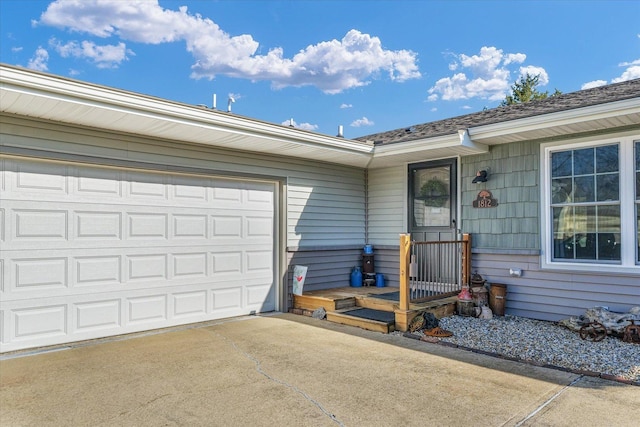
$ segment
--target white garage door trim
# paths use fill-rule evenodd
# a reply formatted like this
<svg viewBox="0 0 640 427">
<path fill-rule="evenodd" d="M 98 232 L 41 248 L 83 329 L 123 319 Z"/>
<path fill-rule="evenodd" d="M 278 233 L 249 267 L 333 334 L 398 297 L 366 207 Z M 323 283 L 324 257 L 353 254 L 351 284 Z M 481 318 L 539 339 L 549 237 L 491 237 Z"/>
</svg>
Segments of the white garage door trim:
<svg viewBox="0 0 640 427">
<path fill-rule="evenodd" d="M 277 182 L 180 173 L 155 172 L 58 161 L 46 161 L 3 156 L 0 177 L 0 241 L 2 245 L 0 260 L 0 352 L 52 345 L 236 316 L 277 310 L 279 301 L 278 210 L 279 187 Z"/>
</svg>

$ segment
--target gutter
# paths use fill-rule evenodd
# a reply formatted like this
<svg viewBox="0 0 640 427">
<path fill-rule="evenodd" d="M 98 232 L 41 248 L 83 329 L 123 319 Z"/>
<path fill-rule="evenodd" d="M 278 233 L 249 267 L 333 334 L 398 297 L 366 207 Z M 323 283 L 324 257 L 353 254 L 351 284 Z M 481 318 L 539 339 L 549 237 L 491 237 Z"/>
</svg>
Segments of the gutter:
<svg viewBox="0 0 640 427">
<path fill-rule="evenodd" d="M 479 141 L 507 136 L 511 134 L 518 133 L 541 130 L 547 128 L 558 127 L 590 121 L 636 114 L 640 114 L 640 98 L 633 98 L 624 100 L 550 113 L 481 126 L 473 127 L 468 130 L 470 135 L 477 141 Z M 515 128 L 518 132 L 513 132 Z"/>
</svg>

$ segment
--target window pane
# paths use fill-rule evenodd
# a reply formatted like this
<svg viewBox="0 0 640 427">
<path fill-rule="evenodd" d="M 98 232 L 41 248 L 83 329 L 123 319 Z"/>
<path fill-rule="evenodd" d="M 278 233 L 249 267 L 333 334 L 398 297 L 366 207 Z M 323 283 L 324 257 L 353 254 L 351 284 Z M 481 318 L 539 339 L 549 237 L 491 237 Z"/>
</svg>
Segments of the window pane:
<svg viewBox="0 0 640 427">
<path fill-rule="evenodd" d="M 573 202 L 591 202 L 595 201 L 594 180 L 594 176 L 592 175 L 590 176 L 576 177 L 574 181 L 575 185 L 573 195 Z"/>
<path fill-rule="evenodd" d="M 607 174 L 603 175 L 599 175 L 596 177 L 597 185 L 597 201 L 615 201 L 619 200 L 619 178 L 618 174 Z"/>
<path fill-rule="evenodd" d="M 572 178 L 560 178 L 552 180 L 552 203 L 555 204 L 571 202 Z"/>
<path fill-rule="evenodd" d="M 449 226 L 451 221 L 450 166 L 443 166 L 421 169 L 416 169 L 413 174 L 414 180 L 413 187 L 414 207 L 413 212 L 415 227 Z"/>
<path fill-rule="evenodd" d="M 587 148 L 589 149 L 574 150 L 574 175 L 594 174 L 594 148 Z"/>
<path fill-rule="evenodd" d="M 552 153 L 551 157 L 552 171 L 552 177 L 572 176 L 572 151 L 564 151 L 560 152 Z"/>
<path fill-rule="evenodd" d="M 618 151 L 618 145 L 610 145 L 596 148 L 596 173 L 617 172 L 619 169 L 618 164 L 619 160 Z"/>
<path fill-rule="evenodd" d="M 608 260 L 620 260 L 621 254 L 621 233 L 620 208 L 617 204 L 610 206 L 597 206 L 598 249 L 598 254 L 597 259 Z"/>
<path fill-rule="evenodd" d="M 617 204 L 612 206 L 597 206 L 597 228 L 599 232 L 607 232 L 620 233 L 621 229 L 620 208 Z"/>
<path fill-rule="evenodd" d="M 621 248 L 619 241 L 620 241 L 620 235 L 612 233 L 598 233 L 598 248 L 597 246 L 598 253 L 598 259 L 607 260 L 620 260 Z"/>
</svg>

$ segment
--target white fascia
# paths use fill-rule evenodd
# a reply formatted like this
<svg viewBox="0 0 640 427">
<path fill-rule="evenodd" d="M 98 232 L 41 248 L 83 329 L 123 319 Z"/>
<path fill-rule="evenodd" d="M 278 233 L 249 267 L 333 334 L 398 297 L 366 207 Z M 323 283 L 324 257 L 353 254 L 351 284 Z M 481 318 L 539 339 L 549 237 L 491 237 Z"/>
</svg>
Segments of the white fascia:
<svg viewBox="0 0 640 427">
<path fill-rule="evenodd" d="M 609 118 L 635 114 L 640 114 L 640 98 L 633 98 L 625 100 L 617 101 L 608 103 L 544 114 L 487 125 L 470 128 L 469 133 L 475 141 L 480 141 L 505 136 L 512 134 L 538 130 L 546 128 L 556 127 Z"/>
<path fill-rule="evenodd" d="M 171 101 L 118 89 L 111 88 L 52 75 L 14 67 L 1 64 L 0 69 L 0 89 L 37 97 L 43 97 L 90 108 L 102 108 L 106 110 L 122 112 L 154 119 L 160 122 L 172 122 L 199 128 L 205 127 L 217 130 L 281 141 L 287 141 L 292 143 L 362 155 L 370 155 L 372 151 L 371 145 L 342 138 L 329 136 L 298 129 L 281 126 L 223 112 Z M 2 110 L 10 113 L 12 108 L 3 106 Z M 73 123 L 73 117 L 69 117 L 68 123 Z M 96 122 L 95 127 L 101 127 Z"/>
<path fill-rule="evenodd" d="M 374 158 L 379 157 L 395 156 L 415 153 L 416 154 L 444 148 L 453 149 L 460 149 L 462 155 L 485 153 L 489 150 L 486 145 L 477 143 L 472 140 L 467 130 L 460 130 L 455 134 L 450 134 L 437 137 L 421 139 L 405 142 L 376 146 L 374 148 Z"/>
</svg>

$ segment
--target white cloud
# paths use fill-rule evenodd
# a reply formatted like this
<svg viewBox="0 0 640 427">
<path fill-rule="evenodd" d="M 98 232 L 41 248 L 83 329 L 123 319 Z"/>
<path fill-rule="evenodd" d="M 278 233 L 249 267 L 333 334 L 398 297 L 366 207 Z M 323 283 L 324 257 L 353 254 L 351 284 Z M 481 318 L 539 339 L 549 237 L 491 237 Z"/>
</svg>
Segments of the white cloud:
<svg viewBox="0 0 640 427">
<path fill-rule="evenodd" d="M 504 65 L 507 65 L 511 63 L 523 63 L 526 59 L 526 55 L 521 53 L 516 53 L 518 54 L 507 54 L 505 59 L 504 61 Z"/>
<path fill-rule="evenodd" d="M 480 98 L 495 101 L 503 99 L 510 88 L 511 72 L 506 65 L 523 63 L 526 59 L 526 55 L 522 53 L 504 53 L 501 49 L 486 46 L 481 48 L 479 54 L 470 56 L 465 54 L 454 55 L 455 61 L 448 66 L 451 71 L 458 70 L 454 75 L 440 79 L 428 91 L 429 95 L 427 99 L 431 101 L 441 100 L 455 100 L 475 98 Z M 531 66 L 520 67 L 520 72 L 529 70 L 541 75 L 541 82 L 548 82 L 548 76 L 544 68 Z"/>
<path fill-rule="evenodd" d="M 287 120 L 282 122 L 281 124 L 285 126 L 289 126 L 300 129 L 304 130 L 313 131 L 317 130 L 319 126 L 314 124 L 306 123 L 299 123 L 301 124 L 296 123 L 294 119 L 289 119 Z"/>
<path fill-rule="evenodd" d="M 472 109 L 472 107 L 468 105 L 465 105 L 461 108 L 467 110 Z"/>
<path fill-rule="evenodd" d="M 352 108 L 353 106 L 352 104 L 348 104 L 344 103 L 340 105 L 340 109 L 345 109 Z"/>
<path fill-rule="evenodd" d="M 429 110 L 432 112 L 436 112 L 438 111 L 437 107 L 434 107 Z"/>
<path fill-rule="evenodd" d="M 39 71 L 47 71 L 48 69 L 47 63 L 49 59 L 49 55 L 47 50 L 41 47 L 38 47 L 35 52 L 33 57 L 28 61 L 27 68 Z"/>
<path fill-rule="evenodd" d="M 308 123 L 304 122 L 306 123 L 301 123 L 297 126 L 301 129 L 310 131 L 314 131 L 318 129 L 318 125 Z"/>
<path fill-rule="evenodd" d="M 525 66 L 520 68 L 520 76 L 523 77 L 527 74 L 531 76 L 539 76 L 538 84 L 542 86 L 546 86 L 549 82 L 549 78 L 547 73 L 545 69 L 541 67 L 533 66 Z"/>
<path fill-rule="evenodd" d="M 20 52 L 23 50 L 23 47 L 13 47 L 12 46 L 11 51 L 15 53 Z"/>
<path fill-rule="evenodd" d="M 628 68 L 624 71 L 620 77 L 612 79 L 611 83 L 616 83 L 630 80 L 638 78 L 640 78 L 640 66 L 635 65 Z"/>
<path fill-rule="evenodd" d="M 629 62 L 623 62 L 618 65 L 621 67 L 626 67 L 636 65 L 640 65 L 640 59 L 636 59 L 636 60 Z"/>
<path fill-rule="evenodd" d="M 640 58 L 632 61 L 626 62 L 622 62 L 617 65 L 620 67 L 626 67 L 626 68 L 619 77 L 611 79 L 610 83 L 617 83 L 634 79 L 640 78 Z M 581 86 L 581 89 L 586 89 L 601 86 L 608 84 L 606 80 L 596 80 L 585 83 Z"/>
<path fill-rule="evenodd" d="M 273 47 L 264 55 L 256 54 L 260 44 L 247 34 L 232 36 L 223 31 L 215 22 L 198 14 L 189 14 L 186 7 L 180 7 L 178 11 L 161 8 L 157 0 L 114 1 L 110 0 L 55 0 L 43 13 L 38 24 L 49 25 L 99 37 L 117 37 L 122 40 L 150 44 L 185 42 L 187 51 L 193 55 L 195 62 L 192 68 L 192 77 L 213 79 L 217 74 L 257 81 L 271 81 L 274 88 L 283 88 L 289 86 L 315 86 L 327 93 L 338 93 L 350 88 L 368 85 L 380 72 L 385 72 L 391 80 L 400 82 L 422 76 L 418 70 L 416 53 L 406 50 L 385 50 L 379 38 L 352 29 L 340 40 L 325 41 L 303 48 L 291 58 L 285 58 L 283 48 Z"/>
<path fill-rule="evenodd" d="M 360 119 L 358 119 L 354 121 L 349 125 L 352 127 L 372 126 L 375 124 L 372 120 L 371 122 L 367 117 L 363 117 Z"/>
<path fill-rule="evenodd" d="M 98 68 L 117 68 L 120 63 L 128 59 L 127 55 L 135 55 L 131 50 L 127 49 L 125 44 L 121 42 L 116 45 L 104 45 L 100 46 L 90 41 L 81 41 L 83 42 L 71 41 L 64 44 L 55 39 L 51 39 L 49 43 L 63 58 L 72 57 L 87 59 L 95 63 Z"/>
<path fill-rule="evenodd" d="M 606 85 L 608 81 L 604 80 L 593 80 L 595 81 L 588 82 L 584 84 L 581 86 L 581 90 L 589 89 Z"/>
</svg>

